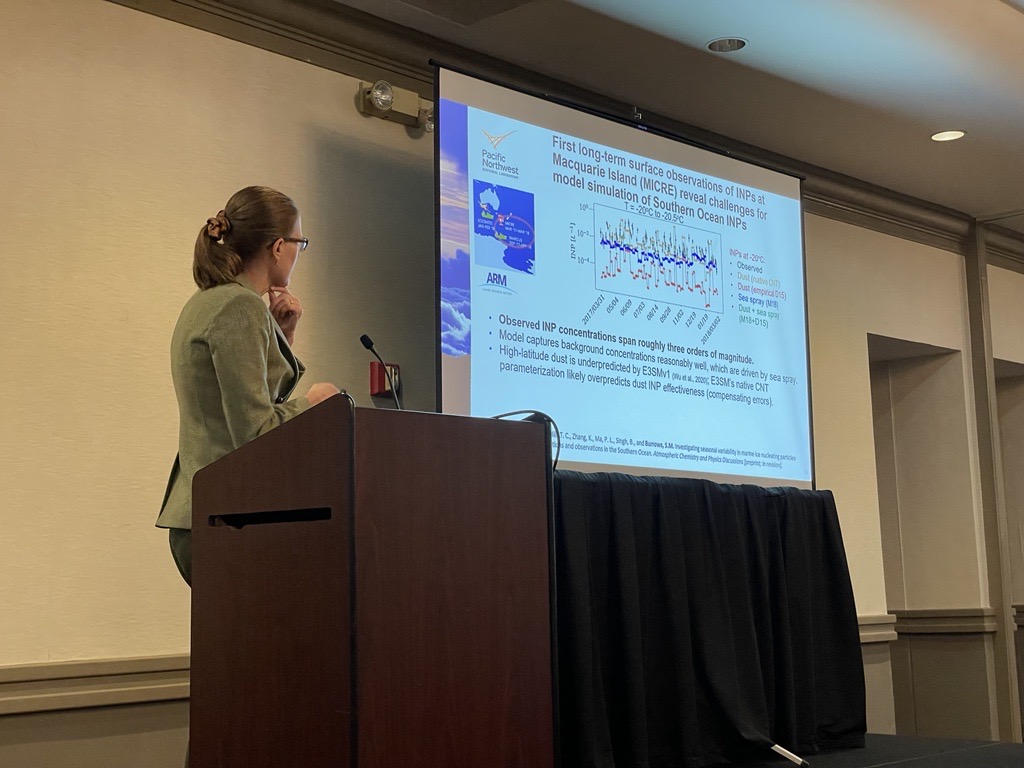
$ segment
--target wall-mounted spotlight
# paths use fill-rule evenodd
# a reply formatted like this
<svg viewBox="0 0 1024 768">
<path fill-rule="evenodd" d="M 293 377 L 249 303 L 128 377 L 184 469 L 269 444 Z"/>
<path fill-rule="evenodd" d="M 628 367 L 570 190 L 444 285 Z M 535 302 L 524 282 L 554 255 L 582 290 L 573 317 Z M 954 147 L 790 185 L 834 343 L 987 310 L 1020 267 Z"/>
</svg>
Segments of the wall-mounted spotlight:
<svg viewBox="0 0 1024 768">
<path fill-rule="evenodd" d="M 360 91 L 356 106 L 361 113 L 432 131 L 434 127 L 433 103 L 429 101 L 422 100 L 416 92 L 396 87 L 384 80 L 379 80 L 374 83 L 360 82 Z"/>
</svg>

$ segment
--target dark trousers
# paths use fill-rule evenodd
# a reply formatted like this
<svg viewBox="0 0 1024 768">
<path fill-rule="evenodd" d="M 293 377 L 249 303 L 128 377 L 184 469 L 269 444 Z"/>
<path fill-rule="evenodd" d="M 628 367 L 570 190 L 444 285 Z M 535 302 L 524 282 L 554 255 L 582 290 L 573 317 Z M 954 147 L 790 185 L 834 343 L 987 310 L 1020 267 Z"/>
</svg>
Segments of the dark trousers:
<svg viewBox="0 0 1024 768">
<path fill-rule="evenodd" d="M 171 528 L 169 532 L 170 549 L 175 563 L 181 575 L 187 584 L 191 587 L 191 569 L 192 535 L 191 530 Z"/>
<path fill-rule="evenodd" d="M 169 532 L 170 549 L 175 563 L 182 577 L 191 589 L 191 552 L 192 534 L 191 530 L 171 528 Z M 185 768 L 189 767 L 188 752 L 188 746 L 186 746 Z"/>
</svg>

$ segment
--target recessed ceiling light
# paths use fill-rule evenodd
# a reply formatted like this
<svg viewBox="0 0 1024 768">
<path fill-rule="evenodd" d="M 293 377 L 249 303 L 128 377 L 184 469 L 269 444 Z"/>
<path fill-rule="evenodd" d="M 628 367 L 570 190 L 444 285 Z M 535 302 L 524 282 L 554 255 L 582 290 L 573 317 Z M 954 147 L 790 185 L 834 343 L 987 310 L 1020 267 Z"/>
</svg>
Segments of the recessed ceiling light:
<svg viewBox="0 0 1024 768">
<path fill-rule="evenodd" d="M 951 141 L 959 139 L 965 136 L 965 132 L 958 130 L 952 130 L 946 131 L 939 132 L 931 136 L 932 140 L 941 142 L 946 141 Z"/>
<path fill-rule="evenodd" d="M 718 53 L 731 53 L 739 50 L 743 48 L 747 45 L 747 41 L 741 38 L 729 37 L 722 37 L 714 40 L 708 43 L 707 47 L 710 51 Z"/>
</svg>

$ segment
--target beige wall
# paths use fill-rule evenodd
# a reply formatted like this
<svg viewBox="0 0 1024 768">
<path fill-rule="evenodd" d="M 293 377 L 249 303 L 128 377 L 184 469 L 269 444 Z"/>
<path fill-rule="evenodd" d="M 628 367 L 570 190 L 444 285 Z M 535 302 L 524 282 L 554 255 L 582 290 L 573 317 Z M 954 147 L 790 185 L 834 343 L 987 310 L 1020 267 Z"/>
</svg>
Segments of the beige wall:
<svg viewBox="0 0 1024 768">
<path fill-rule="evenodd" d="M 194 289 L 190 275 L 191 247 L 200 227 L 238 187 L 254 183 L 273 185 L 292 194 L 304 212 L 304 230 L 314 243 L 300 261 L 292 287 L 307 307 L 296 348 L 309 367 L 307 382 L 330 378 L 366 404 L 367 357 L 357 338 L 368 331 L 386 355 L 401 362 L 410 406 L 433 406 L 432 140 L 410 137 L 403 127 L 360 116 L 353 107 L 357 80 L 98 0 L 4 0 L 0 65 L 0 234 L 8 250 L 4 266 L 5 333 L 0 336 L 0 388 L 6 400 L 0 438 L 0 665 L 187 652 L 189 596 L 168 555 L 165 533 L 152 528 L 176 445 L 177 414 L 168 369 L 169 336 L 181 305 Z"/>
<path fill-rule="evenodd" d="M 7 397 L 0 443 L 0 665 L 184 653 L 188 644 L 188 593 L 172 566 L 163 533 L 152 528 L 176 441 L 176 410 L 166 361 L 169 336 L 179 309 L 193 289 L 189 272 L 191 245 L 200 226 L 237 188 L 253 182 L 277 186 L 297 198 L 312 247 L 301 260 L 293 285 L 308 311 L 296 345 L 313 381 L 330 378 L 366 404 L 366 354 L 355 339 L 367 331 L 389 358 L 401 362 L 408 406 L 430 409 L 434 393 L 432 140 L 354 111 L 357 80 L 98 0 L 4 0 L 5 46 L 0 49 L 0 229 L 9 252 L 5 265 L 7 333 L 0 335 L 0 386 Z M 987 588 L 978 528 L 979 498 L 963 261 L 958 255 L 810 214 L 805 219 L 817 484 L 836 493 L 859 611 L 865 617 L 886 614 L 867 333 L 959 350 L 963 390 L 950 415 L 963 449 L 959 528 L 976 572 L 958 575 L 956 600 L 982 606 Z M 1024 276 L 990 269 L 994 346 L 998 357 L 1024 362 L 1020 301 Z M 881 655 L 870 670 L 882 689 L 889 678 Z M 885 723 L 893 707 L 882 701 Z"/>
<path fill-rule="evenodd" d="M 1024 377 L 1017 376 L 998 380 L 997 385 L 997 405 L 1004 470 L 1004 497 L 1006 510 L 1013 604 L 1024 605 L 1024 472 L 1021 467 L 1024 462 Z"/>
<path fill-rule="evenodd" d="M 973 478 L 968 450 L 970 443 L 966 421 L 963 367 L 960 352 L 874 362 L 871 368 L 882 539 L 888 609 L 949 609 L 987 605 L 988 596 L 981 591 L 981 553 L 974 546 L 964 546 L 979 535 L 972 507 Z"/>
<path fill-rule="evenodd" d="M 816 470 L 819 487 L 832 489 L 836 496 L 860 615 L 885 614 L 892 606 L 887 606 L 883 569 L 867 334 L 874 334 L 966 352 L 968 345 L 965 277 L 962 256 L 818 216 L 805 216 L 812 389 Z M 954 403 L 953 423 L 966 425 L 959 435 L 958 455 L 968 461 L 966 498 L 960 499 L 966 506 L 968 532 L 979 530 L 980 496 L 977 485 L 978 467 L 968 353 L 959 356 L 965 393 Z M 978 535 L 963 544 L 976 550 L 970 561 L 976 564 L 966 586 L 971 605 L 979 605 L 987 585 Z"/>
<path fill-rule="evenodd" d="M 992 354 L 995 359 L 1003 360 L 1024 364 L 1024 274 L 997 267 L 990 266 L 987 271 L 992 339 Z"/>
<path fill-rule="evenodd" d="M 1024 604 L 1024 471 L 1021 471 L 1024 464 L 1024 375 L 1015 367 L 1015 375 L 1010 375 L 997 381 L 997 409 L 1003 461 L 1004 496 L 1009 534 L 1008 539 L 1012 581 L 1012 599 L 1015 604 Z M 1024 274 L 990 266 L 988 270 L 993 357 L 998 360 L 1024 365 Z"/>
</svg>

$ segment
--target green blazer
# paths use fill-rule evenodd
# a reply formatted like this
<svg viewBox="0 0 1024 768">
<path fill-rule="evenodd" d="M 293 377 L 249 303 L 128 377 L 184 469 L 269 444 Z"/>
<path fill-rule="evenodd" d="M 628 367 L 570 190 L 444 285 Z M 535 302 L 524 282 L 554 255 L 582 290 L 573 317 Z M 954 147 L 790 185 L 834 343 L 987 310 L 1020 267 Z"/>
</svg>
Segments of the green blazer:
<svg viewBox="0 0 1024 768">
<path fill-rule="evenodd" d="M 190 529 L 192 524 L 191 504 L 193 476 L 198 470 L 310 407 L 307 397 L 288 400 L 304 370 L 266 304 L 244 277 L 238 276 L 237 281 L 196 292 L 183 307 L 171 340 L 171 372 L 179 409 L 179 435 L 178 454 L 173 465 L 156 525 L 165 528 Z"/>
</svg>

